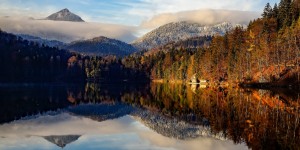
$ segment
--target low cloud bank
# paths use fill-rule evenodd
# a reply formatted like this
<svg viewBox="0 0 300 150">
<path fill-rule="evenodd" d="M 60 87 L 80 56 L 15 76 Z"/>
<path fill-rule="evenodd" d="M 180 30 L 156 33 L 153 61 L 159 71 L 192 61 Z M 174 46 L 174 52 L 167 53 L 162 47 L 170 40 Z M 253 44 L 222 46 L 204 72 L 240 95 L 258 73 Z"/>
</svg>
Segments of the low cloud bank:
<svg viewBox="0 0 300 150">
<path fill-rule="evenodd" d="M 176 13 L 165 13 L 157 15 L 146 21 L 142 22 L 141 27 L 151 29 L 156 28 L 160 26 L 171 22 L 186 21 L 190 21 L 198 23 L 205 25 L 211 25 L 224 22 L 229 22 L 239 24 L 248 24 L 250 20 L 252 20 L 259 17 L 261 13 L 248 11 L 226 10 L 225 10 L 203 9 L 203 10 L 184 11 Z"/>
<path fill-rule="evenodd" d="M 72 41 L 79 40 L 88 39 L 100 36 L 105 36 L 111 38 L 117 39 L 126 42 L 130 42 L 136 38 L 134 35 L 135 27 L 125 26 L 121 25 L 100 23 L 74 22 L 61 21 L 39 20 L 27 19 L 7 17 L 2 17 L 0 20 L 0 28 L 5 31 L 12 33 L 19 34 L 27 34 L 47 39 L 53 40 L 57 40 L 62 41 L 67 43 Z"/>
</svg>

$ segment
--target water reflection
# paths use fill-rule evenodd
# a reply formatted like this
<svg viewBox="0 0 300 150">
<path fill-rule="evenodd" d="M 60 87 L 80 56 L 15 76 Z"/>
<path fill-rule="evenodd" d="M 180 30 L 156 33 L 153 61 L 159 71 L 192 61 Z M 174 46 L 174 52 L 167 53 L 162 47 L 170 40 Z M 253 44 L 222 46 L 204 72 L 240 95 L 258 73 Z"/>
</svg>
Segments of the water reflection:
<svg viewBox="0 0 300 150">
<path fill-rule="evenodd" d="M 59 147 L 63 147 L 67 149 L 78 149 L 88 145 L 92 149 L 199 149 L 200 147 L 210 149 L 243 149 L 247 148 L 258 149 L 296 149 L 300 146 L 299 113 L 299 93 L 289 90 L 263 90 L 243 89 L 203 88 L 199 86 L 188 86 L 164 84 L 138 85 L 133 86 L 125 85 L 102 85 L 91 83 L 82 86 L 64 86 L 44 88 L 0 88 L 2 107 L 10 113 L 1 119 L 0 132 L 1 137 L 0 141 L 1 149 L 20 149 L 21 145 L 28 145 L 39 137 L 45 140 L 41 144 L 48 149 L 56 148 L 44 143 L 48 141 Z M 28 109 L 24 111 L 13 105 L 15 103 Z M 29 149 L 35 149 L 33 145 L 29 145 Z M 18 147 L 9 148 L 13 145 Z M 9 122 L 16 119 L 17 121 Z"/>
<path fill-rule="evenodd" d="M 3 123 L 31 115 L 32 115 L 46 111 L 55 110 L 69 106 L 71 103 L 68 101 L 66 101 L 68 95 L 68 91 L 73 90 L 71 91 L 77 92 L 81 89 L 81 85 L 76 85 L 54 84 L 42 84 L 44 85 L 38 84 L 30 84 L 10 85 L 6 85 L 0 84 L 0 112 L 1 116 L 0 119 L 0 123 Z"/>
<path fill-rule="evenodd" d="M 169 138 L 158 133 L 150 129 L 136 116 L 126 115 L 117 119 L 109 120 L 100 122 L 89 118 L 73 115 L 66 112 L 54 115 L 50 115 L 44 114 L 34 118 L 24 120 L 20 120 L 6 124 L 0 126 L 1 134 L 3 137 L 0 141 L 0 149 L 58 149 L 62 148 L 67 149 L 168 149 L 188 149 L 195 150 L 203 147 L 203 149 L 245 149 L 245 145 L 234 145 L 231 141 L 221 140 L 215 138 L 203 136 L 192 140 L 178 140 L 174 138 Z"/>
</svg>

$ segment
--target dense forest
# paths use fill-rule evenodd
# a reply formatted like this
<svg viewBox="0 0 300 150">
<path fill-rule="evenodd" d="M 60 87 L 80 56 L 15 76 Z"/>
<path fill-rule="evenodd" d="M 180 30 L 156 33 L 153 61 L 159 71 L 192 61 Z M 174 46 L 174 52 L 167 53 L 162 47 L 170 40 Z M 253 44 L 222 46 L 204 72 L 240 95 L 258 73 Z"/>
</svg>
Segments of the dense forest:
<svg viewBox="0 0 300 150">
<path fill-rule="evenodd" d="M 74 53 L 56 48 L 38 44 L 34 42 L 30 42 L 12 34 L 10 34 L 0 30 L 0 63 L 2 64 L 0 67 L 0 82 L 3 83 L 20 82 L 24 83 L 41 82 L 45 83 L 56 82 L 85 82 L 86 80 L 91 81 L 105 81 L 109 82 L 135 80 L 139 79 L 147 82 L 145 73 L 138 70 L 139 69 L 126 68 L 121 62 L 121 61 L 114 56 L 101 57 L 93 56 L 87 56 L 76 53 Z"/>
<path fill-rule="evenodd" d="M 72 54 L 66 51 L 61 50 L 43 45 L 41 46 L 33 42 L 29 42 L 21 38 L 11 34 L 1 31 L 0 32 L 0 45 L 1 49 L 0 62 L 2 64 L 0 67 L 1 70 L 0 75 L 0 82 L 37 82 L 41 81 L 46 82 L 52 82 L 57 80 L 61 80 L 66 77 L 68 68 L 67 63 Z"/>
<path fill-rule="evenodd" d="M 269 3 L 266 5 L 261 18 L 259 18 L 250 22 L 247 29 L 241 27 L 237 27 L 231 31 L 229 31 L 223 36 L 217 35 L 213 37 L 209 46 L 198 47 L 196 50 L 190 50 L 190 48 L 185 48 L 181 45 L 176 48 L 170 44 L 161 48 L 159 51 L 151 50 L 143 55 L 133 55 L 123 59 L 128 61 L 126 66 L 133 67 L 142 68 L 147 72 L 151 72 L 151 79 L 163 79 L 170 82 L 185 81 L 189 81 L 192 76 L 196 74 L 198 79 L 205 79 L 214 82 L 220 82 L 225 81 L 233 83 L 266 82 L 275 82 L 284 84 L 293 81 L 299 81 L 299 65 L 300 31 L 300 21 L 299 17 L 300 7 L 300 0 L 283 0 L 272 8 Z"/>
</svg>

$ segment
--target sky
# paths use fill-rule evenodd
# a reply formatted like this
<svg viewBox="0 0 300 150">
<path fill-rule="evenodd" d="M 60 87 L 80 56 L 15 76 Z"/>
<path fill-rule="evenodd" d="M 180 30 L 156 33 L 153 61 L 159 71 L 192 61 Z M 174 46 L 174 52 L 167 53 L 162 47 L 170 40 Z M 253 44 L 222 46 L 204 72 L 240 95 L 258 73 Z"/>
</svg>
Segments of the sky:
<svg viewBox="0 0 300 150">
<path fill-rule="evenodd" d="M 205 24 L 210 24 L 219 23 L 229 18 L 231 22 L 238 23 L 245 23 L 260 16 L 265 5 L 269 2 L 273 6 L 274 4 L 279 2 L 279 0 L 0 0 L 0 17 L 3 17 L 0 21 L 0 28 L 15 33 L 20 33 L 24 32 L 26 34 L 30 33 L 29 28 L 33 26 L 32 24 L 28 25 L 23 20 L 18 23 L 14 20 L 14 22 L 4 19 L 27 18 L 42 19 L 62 9 L 67 8 L 72 12 L 78 15 L 87 22 L 97 23 L 109 25 L 114 24 L 119 26 L 118 28 L 126 28 L 119 37 L 126 37 L 125 33 L 130 33 L 127 39 L 121 39 L 124 41 L 129 42 L 151 30 L 169 22 L 190 20 Z M 90 35 L 83 38 L 89 38 L 94 35 L 91 33 L 87 33 Z M 66 41 L 81 39 L 77 37 Z M 19 26 L 11 26 L 11 24 L 16 24 Z M 37 26 L 42 22 L 36 22 Z M 119 39 L 117 35 L 112 37 Z M 100 24 L 98 28 L 102 27 Z"/>
<path fill-rule="evenodd" d="M 253 11 L 261 12 L 268 1 L 273 7 L 274 3 L 279 3 L 279 0 L 1 0 L 0 11 L 0 15 L 5 16 L 24 16 L 24 15 L 38 19 L 47 17 L 47 16 L 64 8 L 67 8 L 80 16 L 86 21 L 91 22 L 99 22 L 129 25 L 138 26 L 144 21 L 151 19 L 153 16 L 165 13 L 174 13 L 184 11 L 203 9 L 223 9 L 230 10 Z"/>
</svg>

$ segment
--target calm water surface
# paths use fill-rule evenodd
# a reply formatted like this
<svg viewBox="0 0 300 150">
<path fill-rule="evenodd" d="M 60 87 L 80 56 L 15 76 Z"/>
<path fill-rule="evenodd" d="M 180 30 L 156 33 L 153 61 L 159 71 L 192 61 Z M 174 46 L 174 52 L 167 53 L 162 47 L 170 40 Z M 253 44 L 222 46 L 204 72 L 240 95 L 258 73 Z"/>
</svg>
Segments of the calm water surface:
<svg viewBox="0 0 300 150">
<path fill-rule="evenodd" d="M 221 149 L 299 149 L 300 145 L 299 116 L 299 94 L 293 90 L 272 89 L 272 91 L 266 90 L 207 88 L 202 88 L 194 86 L 153 84 L 149 85 L 124 85 L 110 84 L 102 85 L 89 83 L 85 85 L 41 84 L 0 85 L 0 146 L 0 150 L 55 149 L 135 149 L 164 149 L 168 150 Z"/>
</svg>

